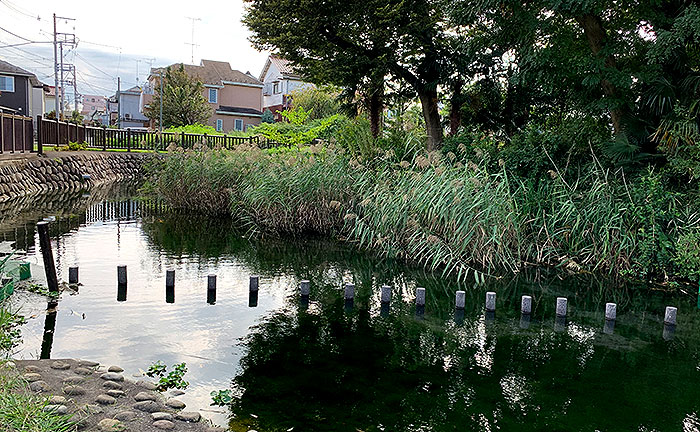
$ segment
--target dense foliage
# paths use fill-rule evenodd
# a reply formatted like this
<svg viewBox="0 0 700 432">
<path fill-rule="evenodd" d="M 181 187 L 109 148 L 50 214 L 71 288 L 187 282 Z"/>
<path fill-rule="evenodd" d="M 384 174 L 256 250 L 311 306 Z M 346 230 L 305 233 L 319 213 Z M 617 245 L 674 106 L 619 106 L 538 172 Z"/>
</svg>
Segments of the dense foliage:
<svg viewBox="0 0 700 432">
<path fill-rule="evenodd" d="M 157 124 L 160 120 L 160 109 L 162 102 L 163 128 L 197 124 L 206 122 L 211 114 L 211 108 L 203 94 L 203 86 L 202 82 L 186 73 L 181 64 L 179 67 L 171 67 L 165 68 L 163 78 L 163 102 L 159 91 L 155 92 L 154 96 L 145 113 L 147 117 Z"/>
<path fill-rule="evenodd" d="M 567 123 L 585 117 L 592 128 L 579 131 L 603 135 L 598 142 L 612 159 L 625 164 L 655 155 L 690 151 L 698 139 L 700 84 L 700 8 L 692 1 L 680 0 L 616 2 L 540 0 L 525 3 L 508 0 L 454 1 L 434 0 L 350 2 L 335 0 L 310 0 L 301 7 L 293 0 L 250 0 L 244 21 L 253 33 L 252 40 L 258 48 L 273 49 L 293 62 L 303 75 L 314 82 L 342 85 L 347 91 L 361 95 L 379 95 L 379 104 L 407 96 L 420 100 L 429 150 L 440 147 L 445 127 L 454 135 L 461 126 L 476 127 L 507 140 L 528 127 Z M 441 103 L 448 108 L 440 113 Z"/>
<path fill-rule="evenodd" d="M 528 265 L 556 265 L 574 271 L 600 271 L 646 279 L 664 279 L 670 274 L 696 278 L 700 264 L 693 248 L 688 246 L 699 234 L 696 207 L 682 196 L 665 191 L 660 174 L 649 169 L 634 184 L 620 177 L 622 173 L 599 168 L 572 176 L 555 166 L 545 179 L 537 181 L 514 174 L 502 159 L 491 168 L 488 154 L 483 150 L 465 160 L 454 154 L 429 153 L 384 151 L 372 160 L 357 159 L 342 148 L 330 145 L 266 151 L 248 147 L 227 151 L 182 151 L 167 156 L 152 176 L 150 188 L 174 206 L 211 213 L 232 213 L 255 229 L 296 234 L 315 232 L 344 237 L 389 256 L 403 257 L 463 278 L 484 272 L 517 271 Z M 460 143 L 458 150 L 466 154 L 468 148 Z"/>
</svg>

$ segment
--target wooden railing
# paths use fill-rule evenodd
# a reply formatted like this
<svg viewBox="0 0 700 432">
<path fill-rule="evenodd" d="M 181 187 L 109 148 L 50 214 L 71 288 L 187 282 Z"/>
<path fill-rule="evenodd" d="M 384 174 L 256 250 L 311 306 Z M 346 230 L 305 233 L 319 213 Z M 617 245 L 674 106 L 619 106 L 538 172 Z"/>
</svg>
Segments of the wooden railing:
<svg viewBox="0 0 700 432">
<path fill-rule="evenodd" d="M 13 114 L 0 113 L 0 153 L 13 153 L 18 152 L 23 153 L 33 151 L 34 137 L 34 130 L 32 118 Z"/>
<path fill-rule="evenodd" d="M 105 150 L 151 150 L 164 151 L 172 144 L 185 148 L 192 148 L 198 145 L 205 145 L 211 148 L 220 147 L 229 149 L 242 144 L 254 145 L 263 148 L 269 148 L 281 145 L 259 136 L 241 137 L 222 135 L 192 134 L 184 133 L 151 131 L 138 129 L 117 129 L 79 125 L 62 121 L 43 119 L 40 116 L 37 120 L 38 130 L 39 153 L 43 151 L 43 146 L 66 145 L 70 143 L 76 143 L 83 144 L 90 148 Z"/>
</svg>

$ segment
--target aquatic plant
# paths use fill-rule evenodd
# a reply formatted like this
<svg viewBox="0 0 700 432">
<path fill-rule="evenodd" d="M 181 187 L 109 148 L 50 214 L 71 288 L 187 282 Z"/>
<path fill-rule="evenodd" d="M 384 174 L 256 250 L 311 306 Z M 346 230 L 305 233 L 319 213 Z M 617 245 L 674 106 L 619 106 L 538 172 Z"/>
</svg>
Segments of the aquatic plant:
<svg viewBox="0 0 700 432">
<path fill-rule="evenodd" d="M 167 366 L 162 361 L 158 361 L 150 365 L 146 374 L 151 377 L 158 377 L 160 378 L 156 386 L 158 391 L 166 391 L 172 388 L 180 389 L 184 389 L 188 387 L 189 383 L 183 379 L 183 378 L 187 371 L 186 363 L 175 364 L 170 372 L 167 372 Z"/>
<path fill-rule="evenodd" d="M 343 237 L 386 256 L 403 257 L 462 279 L 499 271 L 517 272 L 529 265 L 559 266 L 571 271 L 601 271 L 616 275 L 629 274 L 642 279 L 663 279 L 680 269 L 675 263 L 675 239 L 699 232 L 698 208 L 675 195 L 665 193 L 654 171 L 645 172 L 641 180 L 629 183 L 621 170 L 612 171 L 599 166 L 567 179 L 553 164 L 549 177 L 536 181 L 514 175 L 502 167 L 495 171 L 477 158 L 464 163 L 436 152 L 414 155 L 409 161 L 386 150 L 371 160 L 355 159 L 332 145 L 269 151 L 242 146 L 230 151 L 181 151 L 166 156 L 154 171 L 147 190 L 164 198 L 172 207 L 209 213 L 229 213 L 255 230 L 299 235 L 312 232 Z"/>
</svg>

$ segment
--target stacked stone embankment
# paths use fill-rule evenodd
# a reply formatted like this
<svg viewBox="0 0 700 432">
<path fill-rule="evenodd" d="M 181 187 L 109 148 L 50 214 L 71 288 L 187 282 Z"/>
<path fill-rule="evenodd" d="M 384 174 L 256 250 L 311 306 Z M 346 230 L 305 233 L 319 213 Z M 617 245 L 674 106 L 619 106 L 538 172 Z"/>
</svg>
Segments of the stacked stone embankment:
<svg viewBox="0 0 700 432">
<path fill-rule="evenodd" d="M 141 174 L 144 163 L 154 155 L 149 154 L 127 153 L 104 153 L 78 152 L 66 154 L 58 152 L 44 156 L 33 155 L 30 157 L 4 160 L 0 158 L 0 202 L 8 201 L 18 197 L 49 191 L 62 190 L 78 190 L 112 182 L 138 178 Z"/>
</svg>

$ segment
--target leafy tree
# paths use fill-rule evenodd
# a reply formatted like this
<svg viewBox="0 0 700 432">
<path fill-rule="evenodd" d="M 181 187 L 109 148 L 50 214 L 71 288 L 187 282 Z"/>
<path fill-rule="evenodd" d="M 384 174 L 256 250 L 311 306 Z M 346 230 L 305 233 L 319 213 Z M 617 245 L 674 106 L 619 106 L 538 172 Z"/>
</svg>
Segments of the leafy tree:
<svg viewBox="0 0 700 432">
<path fill-rule="evenodd" d="M 163 84 L 163 127 L 175 127 L 200 123 L 206 123 L 211 114 L 211 109 L 203 93 L 204 88 L 202 82 L 195 78 L 187 75 L 182 64 L 178 67 L 172 68 L 166 68 Z M 145 114 L 150 119 L 158 123 L 160 116 L 160 107 L 161 103 L 160 92 L 157 91 Z"/>
<path fill-rule="evenodd" d="M 264 123 L 274 123 L 275 121 L 274 116 L 270 109 L 266 108 L 263 113 L 261 118 L 261 122 Z"/>
<path fill-rule="evenodd" d="M 300 88 L 292 91 L 291 95 L 293 107 L 300 108 L 309 113 L 309 120 L 318 119 L 338 114 L 340 110 L 340 104 L 338 100 L 340 93 L 338 88 L 331 86 L 318 87 Z"/>
<path fill-rule="evenodd" d="M 420 100 L 428 134 L 428 148 L 432 150 L 440 146 L 443 136 L 443 129 L 439 112 L 438 87 L 458 68 L 450 66 L 453 59 L 459 59 L 459 38 L 446 21 L 445 13 L 450 3 L 444 0 L 368 0 L 360 3 L 341 0 L 310 0 L 301 4 L 294 0 L 246 0 L 248 4 L 244 22 L 253 33 L 251 39 L 256 48 L 279 51 L 281 55 L 294 63 L 304 75 L 315 81 L 337 84 L 367 94 L 370 100 L 370 118 L 375 118 L 381 103 L 385 80 L 389 78 L 400 80 L 411 88 Z"/>
</svg>

